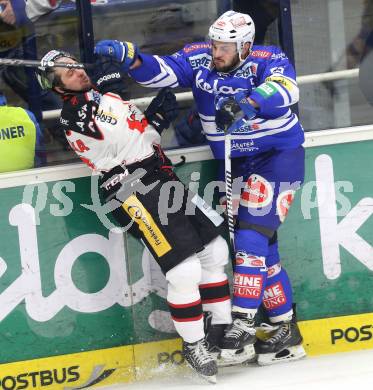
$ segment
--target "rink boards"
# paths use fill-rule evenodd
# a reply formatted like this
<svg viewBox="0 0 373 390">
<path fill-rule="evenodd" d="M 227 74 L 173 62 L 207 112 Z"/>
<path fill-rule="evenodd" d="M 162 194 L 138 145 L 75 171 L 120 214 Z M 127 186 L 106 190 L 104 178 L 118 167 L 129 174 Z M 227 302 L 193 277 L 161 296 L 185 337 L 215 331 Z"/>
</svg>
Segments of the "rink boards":
<svg viewBox="0 0 373 390">
<path fill-rule="evenodd" d="M 165 301 L 166 291 L 163 277 L 139 242 L 119 232 L 108 232 L 103 214 L 99 217 L 88 208 L 96 202 L 93 189 L 95 182 L 83 166 L 78 164 L 3 175 L 0 179 L 0 229 L 1 233 L 0 250 L 0 389 L 52 388 L 83 388 L 129 381 L 164 372 L 168 366 L 181 364 L 180 343 L 175 337 Z M 307 163 L 306 181 L 289 212 L 288 220 L 280 230 L 280 247 L 283 263 L 291 277 L 299 320 L 307 352 L 313 355 L 372 348 L 373 300 L 371 293 L 373 285 L 373 188 L 372 129 L 308 134 Z M 209 184 L 214 178 L 216 165 L 206 148 L 168 153 L 177 162 L 183 154 L 188 162 L 176 171 L 181 179 L 199 190 L 201 196 L 208 194 Z M 276 296 L 270 303 L 276 304 Z"/>
</svg>

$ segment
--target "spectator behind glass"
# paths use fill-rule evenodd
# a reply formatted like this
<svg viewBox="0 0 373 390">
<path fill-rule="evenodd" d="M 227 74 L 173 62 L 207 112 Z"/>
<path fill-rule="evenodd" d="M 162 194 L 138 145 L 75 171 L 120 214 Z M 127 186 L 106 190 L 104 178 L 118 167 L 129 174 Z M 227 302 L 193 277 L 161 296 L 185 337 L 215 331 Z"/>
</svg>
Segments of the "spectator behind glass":
<svg viewBox="0 0 373 390">
<path fill-rule="evenodd" d="M 361 20 L 361 26 L 357 34 L 348 45 L 345 52 L 346 59 L 347 65 L 347 69 L 352 69 L 358 67 L 361 62 L 368 54 L 372 50 L 373 46 L 373 0 L 364 0 L 362 13 Z M 338 64 L 333 65 L 333 69 L 338 69 Z M 343 56 L 342 58 L 339 60 L 343 60 Z"/>
<path fill-rule="evenodd" d="M 37 59 L 36 39 L 34 31 L 33 22 L 37 21 L 40 17 L 51 12 L 61 4 L 61 0 L 52 1 L 46 0 L 0 0 L 0 8 L 3 10 L 0 13 L 0 57 L 5 58 L 12 58 Z M 40 111 L 45 111 L 62 108 L 62 103 L 51 92 L 41 91 L 33 73 L 28 69 L 21 67 L 0 66 L 0 72 L 2 80 L 9 88 L 25 102 L 22 106 L 28 105 L 29 109 L 37 115 Z M 44 139 L 54 147 L 54 140 L 60 149 L 65 150 L 68 148 L 65 138 L 60 136 L 59 125 L 59 119 L 48 121 L 48 136 Z M 56 39 L 54 34 L 48 34 L 43 37 L 43 44 L 49 44 L 49 41 Z"/>
<path fill-rule="evenodd" d="M 266 33 L 269 26 L 278 18 L 279 14 L 279 0 L 263 0 L 259 1 L 255 0 L 233 0 L 233 10 L 242 13 L 249 14 L 252 18 L 254 22 L 256 30 L 255 40 L 254 43 L 258 45 L 263 45 L 265 40 Z"/>
<path fill-rule="evenodd" d="M 0 18 L 7 24 L 19 27 L 35 21 L 39 19 L 43 15 L 50 13 L 61 5 L 62 0 L 0 0 L 0 10 L 3 9 L 2 14 L 0 11 Z M 107 0 L 91 0 L 91 5 L 98 5 L 107 3 Z M 70 2 L 75 2 L 74 0 Z"/>
<path fill-rule="evenodd" d="M 31 112 L 20 107 L 8 107 L 4 94 L 0 90 L 0 156 L 1 154 L 0 169 L 1 173 L 32 168 L 42 165 L 43 159 L 41 154 L 42 136 L 39 125 Z"/>
<path fill-rule="evenodd" d="M 56 9 L 60 4 L 61 0 L 52 1 L 46 0 L 1 0 L 0 2 L 3 6 L 3 11 L 0 15 L 0 17 L 3 21 L 5 23 L 19 27 L 31 22 L 35 22 L 39 17 Z"/>
</svg>

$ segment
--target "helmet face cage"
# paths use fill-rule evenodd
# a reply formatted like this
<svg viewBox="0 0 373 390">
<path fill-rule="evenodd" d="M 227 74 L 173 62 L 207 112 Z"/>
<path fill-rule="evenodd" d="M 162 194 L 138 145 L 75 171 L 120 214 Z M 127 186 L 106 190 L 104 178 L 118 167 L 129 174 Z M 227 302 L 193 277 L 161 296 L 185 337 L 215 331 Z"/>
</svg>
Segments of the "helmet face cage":
<svg viewBox="0 0 373 390">
<path fill-rule="evenodd" d="M 40 69 L 42 67 L 39 67 L 36 71 L 36 76 L 38 81 L 40 85 L 43 90 L 52 89 L 54 86 L 54 73 L 53 69 L 49 68 L 45 68 L 44 70 Z"/>
<path fill-rule="evenodd" d="M 227 11 L 216 20 L 211 26 L 209 30 L 209 38 L 213 40 L 225 42 L 236 42 L 237 50 L 241 61 L 243 60 L 241 56 L 243 48 L 245 43 L 250 43 L 250 51 L 253 44 L 255 33 L 255 26 L 253 20 L 249 15 L 232 11 Z"/>
<path fill-rule="evenodd" d="M 39 66 L 36 72 L 36 76 L 40 85 L 42 89 L 46 90 L 47 89 L 52 89 L 57 86 L 56 81 L 55 68 L 48 66 L 48 62 L 54 62 L 60 58 L 64 57 L 69 58 L 76 60 L 74 56 L 67 52 L 60 50 L 51 50 L 43 56 L 41 60 L 41 64 L 46 64 L 46 66 Z"/>
</svg>

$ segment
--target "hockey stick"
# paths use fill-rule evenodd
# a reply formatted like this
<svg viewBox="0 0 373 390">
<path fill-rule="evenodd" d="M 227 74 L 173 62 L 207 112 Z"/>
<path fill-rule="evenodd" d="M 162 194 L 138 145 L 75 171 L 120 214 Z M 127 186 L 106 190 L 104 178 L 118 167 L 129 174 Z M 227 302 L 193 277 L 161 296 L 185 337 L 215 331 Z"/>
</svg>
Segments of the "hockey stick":
<svg viewBox="0 0 373 390">
<path fill-rule="evenodd" d="M 234 106 L 238 104 L 230 97 L 219 97 L 219 95 L 215 101 L 215 107 L 216 111 L 221 110 L 223 106 L 225 106 L 225 110 L 230 111 L 233 121 L 230 125 L 227 123 L 222 126 L 225 134 L 224 141 L 225 139 L 224 148 L 225 170 L 226 207 L 228 223 L 229 237 L 233 255 L 235 254 L 234 232 L 235 224 L 233 212 L 233 193 L 231 155 L 231 144 L 232 132 L 236 130 L 246 123 L 244 117 L 237 117 L 237 115 L 242 109 L 236 110 Z M 234 267 L 234 255 L 231 260 Z"/>
<path fill-rule="evenodd" d="M 229 128 L 225 129 L 225 142 L 224 146 L 225 160 L 225 176 L 226 198 L 226 208 L 227 212 L 228 226 L 230 242 L 233 253 L 235 252 L 234 237 L 234 227 L 233 204 L 232 182 L 231 159 L 231 133 L 236 127 L 234 122 Z"/>
<path fill-rule="evenodd" d="M 42 64 L 40 60 L 30 60 L 16 59 L 0 58 L 0 65 L 11 66 L 37 67 L 43 66 L 46 67 L 58 67 L 67 68 L 80 69 L 84 69 L 88 68 L 92 66 L 92 64 L 74 63 L 70 63 L 56 62 L 50 61 L 45 64 Z"/>
<path fill-rule="evenodd" d="M 247 121 L 242 117 L 233 122 L 230 127 L 224 129 L 225 137 L 224 156 L 225 154 L 225 179 L 227 211 L 228 225 L 230 241 L 234 253 L 235 250 L 234 239 L 234 228 L 235 224 L 233 212 L 233 200 L 232 179 L 231 156 L 231 140 L 233 131 L 238 129 L 245 125 Z"/>
<path fill-rule="evenodd" d="M 226 208 L 228 223 L 229 237 L 232 251 L 233 255 L 235 253 L 234 236 L 234 227 L 233 204 L 232 177 L 231 166 L 231 134 L 237 127 L 236 120 L 229 126 L 228 124 L 224 124 L 225 141 L 224 146 L 225 170 L 225 179 L 226 201 Z M 230 111 L 232 107 L 231 104 L 235 102 L 231 98 L 227 97 L 222 97 L 217 96 L 215 102 L 215 107 L 216 111 L 221 110 L 223 106 L 229 107 Z M 234 255 L 232 258 L 232 263 L 234 266 Z"/>
</svg>

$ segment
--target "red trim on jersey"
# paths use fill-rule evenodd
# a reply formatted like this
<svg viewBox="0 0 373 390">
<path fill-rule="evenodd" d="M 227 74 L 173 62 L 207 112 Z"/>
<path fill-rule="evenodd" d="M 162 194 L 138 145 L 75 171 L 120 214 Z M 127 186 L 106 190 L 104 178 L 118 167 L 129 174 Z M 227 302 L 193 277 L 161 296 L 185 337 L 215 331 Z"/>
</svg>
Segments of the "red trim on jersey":
<svg viewBox="0 0 373 390">
<path fill-rule="evenodd" d="M 96 170 L 96 166 L 94 165 L 92 161 L 80 155 L 78 155 L 81 160 L 89 167 L 94 170 Z"/>
<path fill-rule="evenodd" d="M 201 284 L 200 283 L 199 288 L 209 288 L 213 287 L 220 286 L 227 284 L 228 284 L 228 280 L 226 278 L 224 281 L 212 283 Z"/>
<path fill-rule="evenodd" d="M 183 304 L 174 304 L 167 301 L 168 305 L 176 309 L 178 309 L 190 307 L 195 306 L 201 303 L 201 299 L 198 300 L 194 302 Z"/>
<path fill-rule="evenodd" d="M 174 321 L 177 322 L 190 322 L 197 321 L 203 318 L 203 314 L 200 315 L 195 317 L 187 318 L 178 318 L 171 316 Z"/>
</svg>

